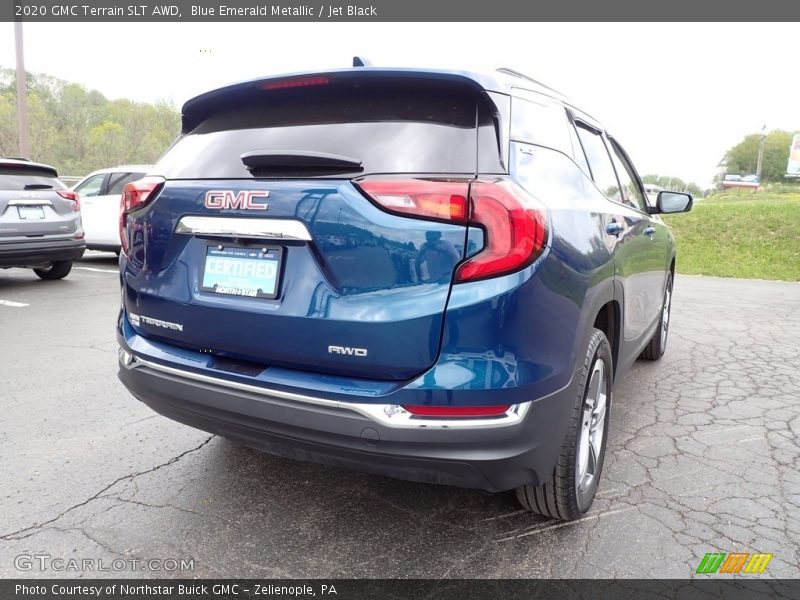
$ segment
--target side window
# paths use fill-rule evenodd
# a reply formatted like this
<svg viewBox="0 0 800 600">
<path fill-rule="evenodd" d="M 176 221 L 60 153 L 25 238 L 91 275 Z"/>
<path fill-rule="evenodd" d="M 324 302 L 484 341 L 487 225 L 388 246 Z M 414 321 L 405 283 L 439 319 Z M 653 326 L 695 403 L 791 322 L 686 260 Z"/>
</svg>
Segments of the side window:
<svg viewBox="0 0 800 600">
<path fill-rule="evenodd" d="M 544 99 L 540 102 L 513 97 L 511 108 L 511 140 L 525 142 L 554 149 L 570 155 L 571 147 L 569 136 L 567 114 L 563 108 Z"/>
<path fill-rule="evenodd" d="M 576 123 L 577 131 L 591 169 L 592 177 L 595 183 L 605 196 L 614 201 L 619 202 L 623 201 L 614 169 L 603 139 L 599 133 L 584 126 L 580 123 Z"/>
<path fill-rule="evenodd" d="M 558 198 L 563 206 L 578 206 L 586 197 L 587 189 L 591 184 L 567 155 L 547 148 L 512 141 L 510 171 L 515 182 L 531 194 L 546 197 Z M 593 194 L 598 193 L 592 189 Z"/>
<path fill-rule="evenodd" d="M 572 149 L 572 156 L 575 161 L 588 178 L 593 178 L 587 161 L 586 156 L 574 126 L 571 122 L 568 127 Z"/>
<path fill-rule="evenodd" d="M 612 150 L 611 154 L 622 189 L 624 199 L 626 203 L 633 207 L 646 212 L 646 202 L 642 192 L 637 182 L 635 172 L 630 164 L 626 159 L 624 154 L 614 140 L 609 139 L 610 145 Z"/>
<path fill-rule="evenodd" d="M 76 192 L 83 196 L 90 197 L 99 195 L 105 178 L 105 174 L 98 174 L 88 179 L 74 189 Z"/>
<path fill-rule="evenodd" d="M 112 195 L 121 194 L 123 186 L 130 182 L 140 179 L 144 176 L 144 173 L 112 173 L 109 178 L 107 195 Z"/>
</svg>

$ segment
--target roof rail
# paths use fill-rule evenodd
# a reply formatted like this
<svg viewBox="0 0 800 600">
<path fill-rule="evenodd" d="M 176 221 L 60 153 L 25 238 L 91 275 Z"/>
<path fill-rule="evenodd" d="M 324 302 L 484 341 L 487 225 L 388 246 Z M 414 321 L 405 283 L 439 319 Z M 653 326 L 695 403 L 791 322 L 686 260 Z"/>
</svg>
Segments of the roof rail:
<svg viewBox="0 0 800 600">
<path fill-rule="evenodd" d="M 559 91 L 528 76 L 518 71 L 505 67 L 501 67 L 496 69 L 497 72 L 505 74 L 526 80 L 551 91 L 564 97 L 564 94 Z"/>
</svg>

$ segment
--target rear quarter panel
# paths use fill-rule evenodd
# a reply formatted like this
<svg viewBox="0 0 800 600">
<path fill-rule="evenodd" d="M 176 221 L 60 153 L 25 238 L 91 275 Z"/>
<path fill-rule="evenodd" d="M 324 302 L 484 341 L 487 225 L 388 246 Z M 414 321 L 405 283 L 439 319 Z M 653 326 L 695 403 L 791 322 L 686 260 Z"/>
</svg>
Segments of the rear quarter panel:
<svg viewBox="0 0 800 600">
<path fill-rule="evenodd" d="M 550 271 L 543 271 L 541 276 L 548 287 L 571 303 L 569 336 L 570 344 L 569 353 L 561 356 L 573 369 L 582 364 L 586 346 L 600 307 L 615 299 L 613 247 L 605 230 L 609 202 L 597 190 L 571 158 L 558 151 L 534 146 L 532 154 L 520 151 L 512 153 L 517 157 L 514 172 L 518 174 L 520 183 L 549 209 L 551 222 L 551 245 L 554 264 Z"/>
</svg>

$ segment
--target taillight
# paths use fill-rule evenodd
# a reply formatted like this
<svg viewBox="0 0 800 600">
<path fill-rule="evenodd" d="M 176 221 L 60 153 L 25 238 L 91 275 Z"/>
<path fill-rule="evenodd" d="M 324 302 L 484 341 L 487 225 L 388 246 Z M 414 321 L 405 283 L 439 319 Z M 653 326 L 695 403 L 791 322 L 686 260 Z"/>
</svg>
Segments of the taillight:
<svg viewBox="0 0 800 600">
<path fill-rule="evenodd" d="M 512 181 L 501 179 L 496 181 L 478 180 L 390 179 L 365 179 L 354 183 L 370 198 L 386 211 L 406 216 L 479 226 L 485 230 L 485 247 L 459 266 L 455 275 L 455 283 L 478 280 L 510 273 L 533 263 L 544 250 L 547 240 L 547 222 L 546 209 Z"/>
<path fill-rule="evenodd" d="M 386 211 L 406 216 L 434 219 L 465 224 L 468 216 L 468 195 L 469 181 L 447 181 L 416 179 L 366 179 L 356 182 L 359 188 Z"/>
<path fill-rule="evenodd" d="M 57 194 L 62 197 L 73 202 L 73 212 L 80 212 L 80 198 L 79 194 L 73 191 L 69 190 L 56 190 Z"/>
<path fill-rule="evenodd" d="M 481 225 L 485 232 L 485 246 L 481 251 L 460 265 L 455 274 L 455 282 L 467 282 L 506 274 L 528 266 L 543 252 L 547 239 L 547 224 L 546 209 L 513 182 L 506 180 L 499 180 L 494 182 L 478 180 L 472 183 L 470 191 L 471 204 L 470 225 Z"/>
<path fill-rule="evenodd" d="M 126 233 L 127 221 L 127 215 L 132 212 L 142 208 L 148 204 L 155 195 L 155 192 L 164 184 L 165 179 L 161 177 L 146 177 L 126 184 L 123 189 L 120 201 L 119 222 L 119 229 L 120 239 L 123 251 L 127 251 L 128 247 L 128 242 Z"/>
<path fill-rule="evenodd" d="M 417 405 L 403 405 L 403 409 L 416 416 L 466 418 L 500 416 L 506 413 L 512 405 L 506 404 L 504 405 L 480 406 L 439 406 Z"/>
</svg>

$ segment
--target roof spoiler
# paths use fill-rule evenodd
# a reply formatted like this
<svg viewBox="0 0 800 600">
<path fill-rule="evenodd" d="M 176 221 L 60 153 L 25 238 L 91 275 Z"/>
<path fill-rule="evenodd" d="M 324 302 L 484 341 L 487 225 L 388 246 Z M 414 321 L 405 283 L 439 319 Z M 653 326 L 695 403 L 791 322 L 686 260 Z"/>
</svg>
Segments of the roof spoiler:
<svg viewBox="0 0 800 600">
<path fill-rule="evenodd" d="M 39 175 L 47 177 L 58 177 L 57 171 L 54 167 L 47 165 L 33 162 L 27 159 L 6 159 L 0 158 L 0 170 L 6 174 L 16 174 L 14 173 L 33 175 Z"/>
<path fill-rule="evenodd" d="M 263 78 L 237 83 L 204 93 L 189 100 L 182 106 L 182 133 L 187 134 L 212 115 L 240 102 L 244 103 L 264 97 L 264 95 L 288 89 L 329 85 L 368 80 L 374 81 L 381 79 L 394 82 L 425 79 L 459 85 L 478 91 L 484 91 L 483 86 L 475 80 L 461 74 L 434 72 L 369 68 L 366 65 L 362 67 L 315 73 L 305 73 Z"/>
</svg>

